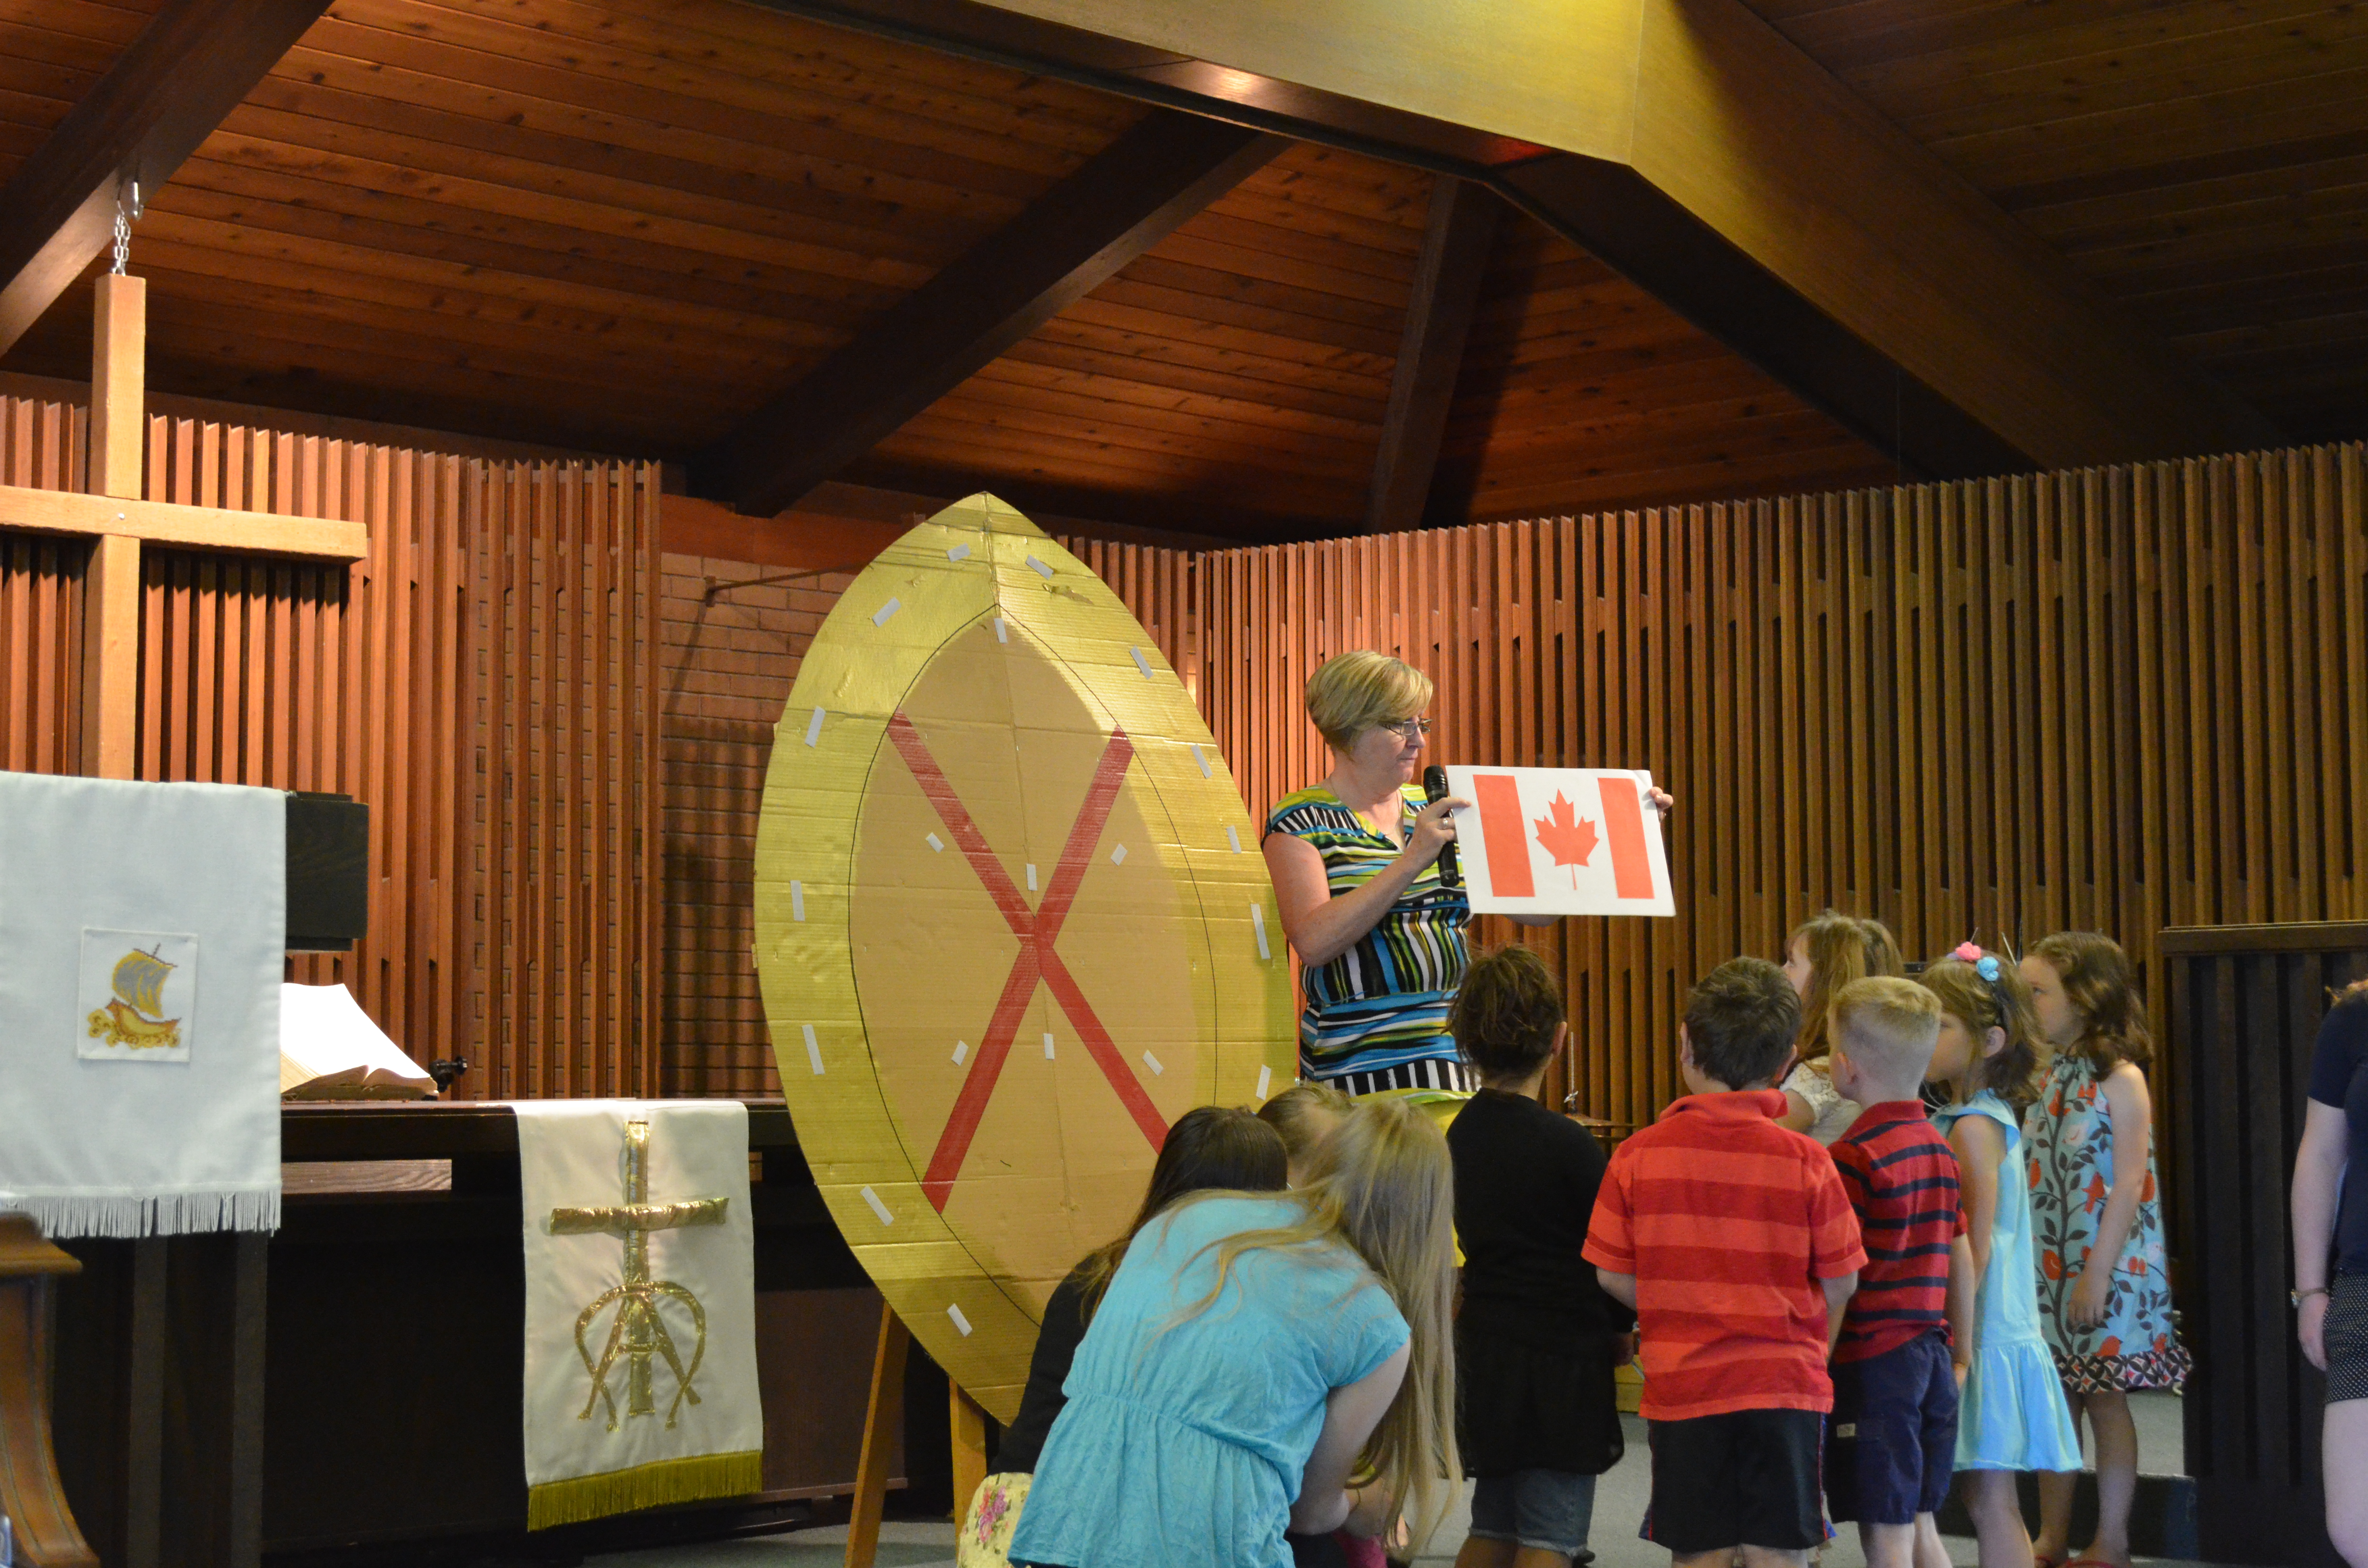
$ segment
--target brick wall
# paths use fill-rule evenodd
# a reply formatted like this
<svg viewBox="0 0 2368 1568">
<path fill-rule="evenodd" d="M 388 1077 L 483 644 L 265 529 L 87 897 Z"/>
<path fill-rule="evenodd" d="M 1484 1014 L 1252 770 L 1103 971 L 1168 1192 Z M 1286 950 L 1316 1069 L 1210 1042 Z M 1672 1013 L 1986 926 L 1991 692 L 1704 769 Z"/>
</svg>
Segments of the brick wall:
<svg viewBox="0 0 2368 1568">
<path fill-rule="evenodd" d="M 708 595 L 715 585 L 780 576 L 784 569 L 729 560 L 669 553 L 663 557 L 660 767 L 663 822 L 660 1093 L 665 1096 L 754 1097 L 780 1096 L 753 960 L 753 850 L 772 734 L 805 650 L 850 576 L 814 577 Z"/>
</svg>

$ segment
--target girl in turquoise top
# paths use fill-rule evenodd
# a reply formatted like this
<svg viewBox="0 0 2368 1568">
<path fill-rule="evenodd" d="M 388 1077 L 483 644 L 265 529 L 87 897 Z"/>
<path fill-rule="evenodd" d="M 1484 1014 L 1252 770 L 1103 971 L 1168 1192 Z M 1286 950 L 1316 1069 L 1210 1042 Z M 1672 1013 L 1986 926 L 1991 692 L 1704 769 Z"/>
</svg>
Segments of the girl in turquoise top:
<svg viewBox="0 0 2368 1568">
<path fill-rule="evenodd" d="M 1320 1149 L 1308 1188 L 1281 1198 L 1217 1193 L 1186 1199 L 1135 1236 L 1078 1348 L 1009 1554 L 1015 1562 L 1071 1568 L 1290 1568 L 1284 1532 L 1379 1534 L 1404 1513 L 1413 1517 L 1417 1551 L 1446 1506 L 1440 1476 L 1461 1472 L 1453 1443 L 1452 1176 L 1445 1140 L 1426 1115 L 1401 1100 L 1360 1103 Z"/>
<path fill-rule="evenodd" d="M 1968 943 L 1917 977 L 1942 1004 L 1942 1026 L 1930 1071 L 1930 1080 L 1947 1085 L 1954 1103 L 1932 1115 L 1957 1156 L 1967 1234 L 1975 1260 L 1976 1304 L 1972 1334 L 1952 1351 L 1963 1379 L 1954 1468 L 1966 1473 L 1965 1499 L 1978 1535 L 1980 1568 L 2032 1568 L 2033 1555 L 2016 1493 L 2015 1472 L 2078 1471 L 2083 1462 L 2078 1435 L 2039 1321 L 2027 1187 L 2020 1152 L 2021 1115 L 2035 1094 L 2040 1050 L 2029 994 L 2017 970 Z"/>
</svg>

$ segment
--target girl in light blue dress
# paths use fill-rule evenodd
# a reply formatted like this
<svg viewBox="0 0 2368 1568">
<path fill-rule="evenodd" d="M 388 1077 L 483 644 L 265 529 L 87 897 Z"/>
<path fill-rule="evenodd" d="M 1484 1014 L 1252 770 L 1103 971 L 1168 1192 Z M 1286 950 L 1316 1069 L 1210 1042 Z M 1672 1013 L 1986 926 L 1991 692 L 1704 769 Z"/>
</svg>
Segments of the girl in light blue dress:
<svg viewBox="0 0 2368 1568">
<path fill-rule="evenodd" d="M 1316 1151 L 1306 1187 L 1285 1196 L 1212 1193 L 1183 1199 L 1136 1233 L 1077 1349 L 1008 1554 L 1012 1562 L 1045 1568 L 1292 1568 L 1284 1532 L 1378 1536 L 1409 1515 L 1417 1551 L 1453 1495 L 1440 1478 L 1458 1473 L 1452 1342 L 1452 1176 L 1445 1139 L 1422 1110 L 1400 1099 L 1360 1101 Z"/>
<path fill-rule="evenodd" d="M 2083 1464 L 2079 1441 L 2039 1316 L 2028 1191 L 2021 1147 L 2021 1115 L 2035 1093 L 2041 1039 L 2027 988 L 2016 969 L 1969 943 L 1918 977 L 1940 999 L 1944 1016 L 1929 1076 L 1948 1087 L 1953 1103 L 1933 1114 L 1934 1124 L 1948 1137 L 1960 1166 L 1960 1190 L 1978 1280 L 1974 1333 L 1952 1352 L 1963 1381 L 1954 1468 L 1966 1473 L 1965 1501 L 1978 1535 L 1980 1568 L 2032 1568 L 2033 1553 L 2016 1494 L 2016 1471 L 2079 1470 Z"/>
</svg>

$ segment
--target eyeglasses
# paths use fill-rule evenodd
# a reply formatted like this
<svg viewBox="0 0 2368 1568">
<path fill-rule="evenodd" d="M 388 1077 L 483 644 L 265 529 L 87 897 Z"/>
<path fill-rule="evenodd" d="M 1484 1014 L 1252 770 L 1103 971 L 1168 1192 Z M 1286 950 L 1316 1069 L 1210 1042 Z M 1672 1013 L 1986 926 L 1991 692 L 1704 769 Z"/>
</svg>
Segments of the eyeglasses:
<svg viewBox="0 0 2368 1568">
<path fill-rule="evenodd" d="M 1430 722 L 1417 718 L 1395 723 L 1383 724 L 1377 727 L 1396 734 L 1406 741 L 1416 741 L 1427 737 L 1431 731 L 1432 725 Z"/>
</svg>

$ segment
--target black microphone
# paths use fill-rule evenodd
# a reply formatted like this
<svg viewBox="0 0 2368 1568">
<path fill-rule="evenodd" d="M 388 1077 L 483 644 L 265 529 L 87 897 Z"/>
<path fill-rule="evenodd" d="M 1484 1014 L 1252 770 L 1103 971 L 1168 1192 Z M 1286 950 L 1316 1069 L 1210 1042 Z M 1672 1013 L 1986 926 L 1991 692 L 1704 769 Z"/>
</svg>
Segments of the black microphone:
<svg viewBox="0 0 2368 1568">
<path fill-rule="evenodd" d="M 1441 851 L 1438 858 L 1441 886 L 1462 887 L 1457 846 L 1451 841 Z M 1447 797 L 1449 793 L 1447 776 L 1443 766 L 1433 765 L 1426 768 L 1423 777 L 1426 798 L 1429 802 L 1435 802 Z"/>
</svg>

